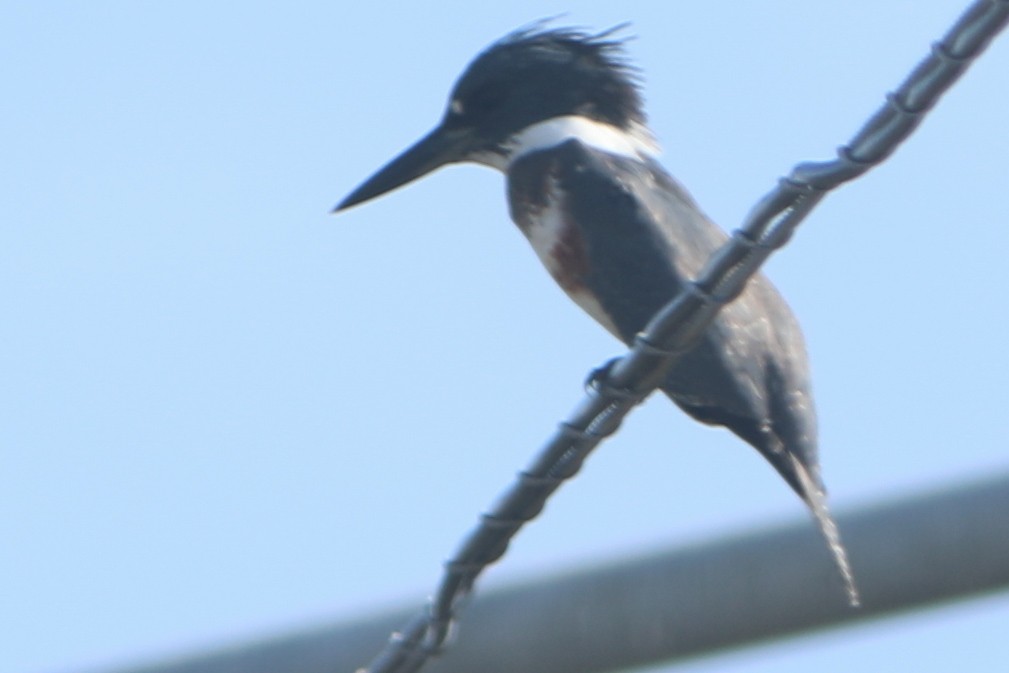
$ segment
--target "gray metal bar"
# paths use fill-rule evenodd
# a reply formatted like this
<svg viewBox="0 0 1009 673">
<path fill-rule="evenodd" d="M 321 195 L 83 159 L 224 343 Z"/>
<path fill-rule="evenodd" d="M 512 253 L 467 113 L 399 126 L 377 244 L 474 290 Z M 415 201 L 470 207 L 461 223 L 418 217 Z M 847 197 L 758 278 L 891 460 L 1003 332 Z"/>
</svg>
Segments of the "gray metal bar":
<svg viewBox="0 0 1009 673">
<path fill-rule="evenodd" d="M 702 655 L 722 648 L 786 636 L 1009 587 L 1009 477 L 1009 472 L 991 479 L 866 507 L 839 517 L 863 592 L 863 608 L 849 608 L 828 552 L 806 521 L 698 545 L 618 560 L 610 564 L 570 570 L 520 585 L 488 592 L 473 601 L 455 644 L 431 668 L 442 673 L 526 673 L 533 671 L 580 673 L 615 670 Z M 393 629 L 415 611 L 410 609 L 376 615 L 353 623 L 331 625 L 163 663 L 122 670 L 116 673 L 328 673 L 351 670 L 367 662 Z"/>
</svg>

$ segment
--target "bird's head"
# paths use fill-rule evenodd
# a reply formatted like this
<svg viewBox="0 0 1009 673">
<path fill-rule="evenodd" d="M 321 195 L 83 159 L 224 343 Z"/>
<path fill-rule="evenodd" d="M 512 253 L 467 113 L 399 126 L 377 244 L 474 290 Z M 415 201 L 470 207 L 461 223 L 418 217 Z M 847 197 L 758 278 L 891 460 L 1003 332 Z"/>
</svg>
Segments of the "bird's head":
<svg viewBox="0 0 1009 673">
<path fill-rule="evenodd" d="M 645 119 L 635 71 L 624 59 L 622 41 L 612 36 L 616 29 L 593 35 L 574 29 L 543 29 L 539 26 L 516 31 L 490 46 L 472 62 L 453 87 L 444 116 L 436 128 L 369 178 L 335 208 L 339 211 L 371 199 L 421 177 L 446 164 L 472 161 L 504 169 L 521 147 L 520 134 L 541 122 L 571 116 L 628 133 L 644 132 Z"/>
</svg>

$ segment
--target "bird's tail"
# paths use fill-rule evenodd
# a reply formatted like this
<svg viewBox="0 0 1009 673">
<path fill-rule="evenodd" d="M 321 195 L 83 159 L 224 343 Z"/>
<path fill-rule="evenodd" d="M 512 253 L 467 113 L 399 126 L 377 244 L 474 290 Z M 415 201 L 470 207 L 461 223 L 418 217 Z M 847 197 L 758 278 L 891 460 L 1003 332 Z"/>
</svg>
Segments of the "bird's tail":
<svg viewBox="0 0 1009 673">
<path fill-rule="evenodd" d="M 849 603 L 853 607 L 860 606 L 860 597 L 851 566 L 837 526 L 828 508 L 825 491 L 811 475 L 806 467 L 793 455 L 789 454 L 793 470 L 801 485 L 803 497 L 817 523 L 821 533 L 827 544 L 844 584 Z"/>
</svg>

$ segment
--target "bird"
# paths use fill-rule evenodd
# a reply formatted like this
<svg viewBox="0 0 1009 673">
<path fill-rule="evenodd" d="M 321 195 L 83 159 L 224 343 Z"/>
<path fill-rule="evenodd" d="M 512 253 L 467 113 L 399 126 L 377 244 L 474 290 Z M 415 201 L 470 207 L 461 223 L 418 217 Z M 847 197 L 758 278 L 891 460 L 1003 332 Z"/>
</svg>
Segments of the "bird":
<svg viewBox="0 0 1009 673">
<path fill-rule="evenodd" d="M 660 165 L 658 143 L 646 123 L 640 71 L 629 61 L 620 26 L 598 33 L 537 22 L 507 34 L 480 53 L 456 81 L 440 124 L 354 189 L 333 211 L 344 211 L 400 187 L 449 164 L 468 162 L 495 168 L 505 175 L 510 216 L 555 281 L 572 300 L 621 342 L 630 345 L 652 316 L 695 279 L 710 255 L 727 241 L 727 234 L 707 217 L 684 187 Z M 682 411 L 703 424 L 725 427 L 761 453 L 811 510 L 830 548 L 852 605 L 859 603 L 853 575 L 835 523 L 828 510 L 818 459 L 818 434 L 809 363 L 799 323 L 783 297 L 763 274 L 756 274 L 739 297 L 722 309 L 697 343 L 674 364 L 659 387 Z"/>
</svg>

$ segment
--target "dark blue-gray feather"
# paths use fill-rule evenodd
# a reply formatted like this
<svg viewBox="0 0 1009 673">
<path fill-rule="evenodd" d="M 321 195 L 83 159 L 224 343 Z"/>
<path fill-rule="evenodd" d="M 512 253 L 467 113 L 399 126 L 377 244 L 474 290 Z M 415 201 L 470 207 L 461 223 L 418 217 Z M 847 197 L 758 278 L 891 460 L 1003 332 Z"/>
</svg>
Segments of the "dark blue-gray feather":
<svg viewBox="0 0 1009 673">
<path fill-rule="evenodd" d="M 520 222 L 519 210 L 533 206 L 529 185 L 538 184 L 544 193 L 552 184 L 568 223 L 576 231 L 581 258 L 568 269 L 569 285 L 579 285 L 595 297 L 625 343 L 630 343 L 651 317 L 694 278 L 712 253 L 727 240 L 727 235 L 704 215 L 683 188 L 654 161 L 642 161 L 601 152 L 574 140 L 518 159 L 510 171 L 512 215 Z M 808 362 L 802 336 L 791 310 L 764 275 L 755 276 L 739 299 L 724 308 L 696 347 L 673 367 L 661 389 L 681 408 L 700 422 L 725 426 L 759 450 L 805 500 L 809 500 L 791 457 L 804 467 L 817 487 L 821 487 L 817 464 L 816 416 L 810 389 Z"/>
</svg>

